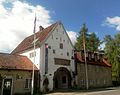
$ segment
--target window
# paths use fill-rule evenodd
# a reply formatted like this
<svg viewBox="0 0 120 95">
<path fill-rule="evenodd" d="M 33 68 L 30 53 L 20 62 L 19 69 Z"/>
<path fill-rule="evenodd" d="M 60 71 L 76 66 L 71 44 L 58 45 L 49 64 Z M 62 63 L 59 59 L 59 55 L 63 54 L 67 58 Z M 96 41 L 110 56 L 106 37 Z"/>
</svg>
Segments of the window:
<svg viewBox="0 0 120 95">
<path fill-rule="evenodd" d="M 60 49 L 63 49 L 63 43 L 60 43 Z"/>
<path fill-rule="evenodd" d="M 35 56 L 36 56 L 36 52 L 31 52 L 29 55 L 30 59 L 31 58 Z"/>
<path fill-rule="evenodd" d="M 53 48 L 53 52 L 55 55 L 55 50 Z"/>
<path fill-rule="evenodd" d="M 63 76 L 62 79 L 62 83 L 65 84 L 66 82 L 66 76 Z"/>
<path fill-rule="evenodd" d="M 31 79 L 26 79 L 25 82 L 25 87 L 26 89 L 30 89 L 31 85 Z"/>
<path fill-rule="evenodd" d="M 91 55 L 92 59 L 94 59 L 94 54 Z"/>
<path fill-rule="evenodd" d="M 53 40 L 53 36 L 52 34 L 52 38 Z"/>
<path fill-rule="evenodd" d="M 69 52 L 67 52 L 67 56 L 69 56 Z"/>
<path fill-rule="evenodd" d="M 89 53 L 88 56 L 89 60 L 91 60 L 91 53 Z"/>
<path fill-rule="evenodd" d="M 62 38 L 60 36 L 60 41 L 62 41 Z"/>
</svg>

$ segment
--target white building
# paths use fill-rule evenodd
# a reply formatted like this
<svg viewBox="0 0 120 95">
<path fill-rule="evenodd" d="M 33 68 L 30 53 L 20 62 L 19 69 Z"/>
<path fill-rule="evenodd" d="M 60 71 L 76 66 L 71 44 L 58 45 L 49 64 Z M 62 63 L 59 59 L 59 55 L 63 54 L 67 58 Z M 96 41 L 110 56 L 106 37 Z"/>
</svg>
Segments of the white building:
<svg viewBox="0 0 120 95">
<path fill-rule="evenodd" d="M 72 83 L 74 79 L 75 66 L 74 65 L 74 48 L 68 35 L 62 23 L 61 22 L 57 22 L 53 24 L 46 28 L 44 28 L 41 26 L 40 25 L 40 30 L 35 34 L 36 36 L 36 41 L 35 58 L 35 63 L 34 63 L 36 66 L 40 71 L 40 78 L 41 76 L 40 83 L 40 90 L 43 91 L 44 89 L 44 85 L 43 87 L 46 77 L 49 81 L 48 88 L 50 91 L 56 89 L 63 89 L 67 88 L 72 87 Z M 31 35 L 23 40 L 12 52 L 12 54 L 18 54 L 27 56 L 33 63 L 34 52 L 33 47 L 33 35 Z"/>
</svg>

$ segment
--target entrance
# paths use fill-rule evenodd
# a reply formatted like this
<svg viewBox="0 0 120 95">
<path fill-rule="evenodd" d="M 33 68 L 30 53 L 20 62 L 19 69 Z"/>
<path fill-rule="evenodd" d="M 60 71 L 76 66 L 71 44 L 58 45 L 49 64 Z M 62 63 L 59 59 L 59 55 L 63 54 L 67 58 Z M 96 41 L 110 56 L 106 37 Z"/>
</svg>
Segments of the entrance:
<svg viewBox="0 0 120 95">
<path fill-rule="evenodd" d="M 4 78 L 3 83 L 2 95 L 12 95 L 12 79 L 5 79 Z"/>
<path fill-rule="evenodd" d="M 58 69 L 57 70 L 54 74 L 53 82 L 54 88 L 55 89 L 66 89 L 71 87 L 71 77 L 70 72 L 66 69 L 68 68 L 61 67 Z"/>
</svg>

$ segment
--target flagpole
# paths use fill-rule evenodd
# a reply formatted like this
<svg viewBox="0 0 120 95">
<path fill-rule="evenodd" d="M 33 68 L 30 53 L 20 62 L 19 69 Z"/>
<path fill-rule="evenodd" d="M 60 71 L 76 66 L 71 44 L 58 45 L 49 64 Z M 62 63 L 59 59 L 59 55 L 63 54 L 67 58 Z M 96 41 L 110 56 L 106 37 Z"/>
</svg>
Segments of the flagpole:
<svg viewBox="0 0 120 95">
<path fill-rule="evenodd" d="M 87 91 L 89 87 L 88 80 L 88 70 L 87 66 L 86 53 L 86 47 L 85 43 L 86 45 L 85 41 L 86 43 L 85 36 L 85 32 L 83 32 L 83 43 L 84 51 L 85 63 L 85 71 L 86 75 L 85 73 L 86 77 L 86 87 Z"/>
<path fill-rule="evenodd" d="M 31 95 L 35 94 L 34 93 L 34 70 L 35 58 L 35 54 L 36 56 L 35 51 L 35 41 L 36 37 L 35 33 L 36 29 L 36 14 L 35 14 L 34 27 L 33 34 L 34 32 L 33 36 L 34 34 L 34 40 L 33 38 L 34 46 L 34 56 L 33 67 L 32 78 L 31 91 Z"/>
</svg>

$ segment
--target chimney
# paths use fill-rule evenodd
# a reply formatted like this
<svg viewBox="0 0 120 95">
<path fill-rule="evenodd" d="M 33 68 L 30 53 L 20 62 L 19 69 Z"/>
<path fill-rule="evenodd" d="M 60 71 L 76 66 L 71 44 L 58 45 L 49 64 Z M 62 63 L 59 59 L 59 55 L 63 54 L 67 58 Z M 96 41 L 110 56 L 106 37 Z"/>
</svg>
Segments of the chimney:
<svg viewBox="0 0 120 95">
<path fill-rule="evenodd" d="M 44 28 L 41 26 L 39 26 L 39 31 L 42 31 Z"/>
</svg>

